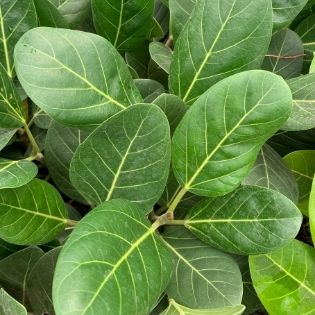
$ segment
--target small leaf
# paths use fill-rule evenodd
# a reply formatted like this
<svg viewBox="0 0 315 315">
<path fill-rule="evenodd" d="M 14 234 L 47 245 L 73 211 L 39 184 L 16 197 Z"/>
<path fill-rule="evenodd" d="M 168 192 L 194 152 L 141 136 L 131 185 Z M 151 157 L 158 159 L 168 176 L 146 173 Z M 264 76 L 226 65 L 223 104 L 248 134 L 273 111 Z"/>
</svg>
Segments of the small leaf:
<svg viewBox="0 0 315 315">
<path fill-rule="evenodd" d="M 26 160 L 21 160 L 13 161 L 1 158 L 0 159 L 0 189 L 9 188 L 14 188 L 22 186 L 26 184 L 32 180 L 37 174 L 38 170 L 36 165 L 30 161 Z"/>
<path fill-rule="evenodd" d="M 262 69 L 270 71 L 282 76 L 283 78 L 288 79 L 295 77 L 300 75 L 302 70 L 303 64 L 304 51 L 303 44 L 299 36 L 293 31 L 288 29 L 283 29 L 273 35 L 267 54 L 262 65 Z"/>
<path fill-rule="evenodd" d="M 187 107 L 185 103 L 178 97 L 174 95 L 164 93 L 160 95 L 154 100 L 153 99 L 153 103 L 161 108 L 165 114 L 168 119 L 170 126 L 171 134 L 174 134 L 173 133 L 184 116 L 187 110 Z"/>
<path fill-rule="evenodd" d="M 9 256 L 19 250 L 23 249 L 25 247 L 17 245 L 6 242 L 4 240 L 0 239 L 0 260 L 1 260 Z"/>
<path fill-rule="evenodd" d="M 160 238 L 155 234 L 155 229 L 149 225 L 149 221 L 143 216 L 143 211 L 129 202 L 122 200 L 115 200 L 104 203 L 90 212 L 78 225 L 63 248 L 58 260 L 53 283 L 53 298 L 56 314 L 64 314 L 70 311 L 73 315 L 80 314 L 128 314 L 147 315 L 151 309 L 155 305 L 170 279 L 173 265 L 171 254 Z"/>
<path fill-rule="evenodd" d="M 0 42 L 1 40 L 0 49 L 0 62 L 4 67 L 8 77 L 13 78 L 13 71 L 14 67 L 13 60 L 13 54 L 14 48 L 17 42 L 22 35 L 28 30 L 37 26 L 37 21 L 35 8 L 32 0 L 20 0 L 16 1 L 8 0 L 2 0 L 0 6 Z"/>
<path fill-rule="evenodd" d="M 170 92 L 182 98 L 189 106 L 210 87 L 219 81 L 233 74 L 243 71 L 259 68 L 269 45 L 272 28 L 272 13 L 270 0 L 239 0 L 235 1 L 225 0 L 215 1 L 201 0 L 197 2 L 191 18 L 187 23 L 176 43 L 170 70 Z"/>
<path fill-rule="evenodd" d="M 299 203 L 298 205 L 303 214 L 308 215 L 309 194 L 311 190 L 313 178 L 315 173 L 315 150 L 299 150 L 301 151 L 296 151 L 289 154 L 283 158 L 285 163 L 291 170 L 296 178 L 298 184 L 299 190 Z"/>
<path fill-rule="evenodd" d="M 267 253 L 284 245 L 296 236 L 302 224 L 302 215 L 296 206 L 287 198 L 283 195 L 275 191 L 259 187 L 251 186 L 244 186 L 229 194 L 222 197 L 207 199 L 200 202 L 189 212 L 184 224 L 192 233 L 205 242 L 221 250 L 241 255 Z"/>
<path fill-rule="evenodd" d="M 56 122 L 53 122 L 48 131 L 46 140 L 45 157 L 45 161 L 51 177 L 58 189 L 64 193 L 67 196 L 82 203 L 86 203 L 86 201 L 82 195 L 74 188 L 70 180 L 69 175 L 70 164 L 75 151 L 82 142 L 84 141 L 88 134 L 80 129 L 66 127 Z"/>
<path fill-rule="evenodd" d="M 269 254 L 254 256 L 250 257 L 250 269 L 255 289 L 264 306 L 270 315 L 313 314 L 315 307 L 315 249 L 297 240 L 294 240 L 280 249 Z"/>
<path fill-rule="evenodd" d="M 294 176 L 291 171 L 283 161 L 280 155 L 268 145 L 265 144 L 260 151 L 255 164 L 253 168 L 241 184 L 246 185 L 253 185 L 275 190 L 281 193 L 290 199 L 295 203 L 297 203 L 299 199 L 299 192 L 297 182 Z"/>
<path fill-rule="evenodd" d="M 36 126 L 42 129 L 49 129 L 50 126 L 52 122 L 52 119 L 41 109 L 34 104 L 32 104 L 32 120 Z"/>
<path fill-rule="evenodd" d="M 32 309 L 35 314 L 54 314 L 54 309 L 52 303 L 52 287 L 53 277 L 58 256 L 61 250 L 61 247 L 56 247 L 58 248 L 53 249 L 39 258 L 32 268 L 27 278 L 27 295 L 31 305 Z"/>
<path fill-rule="evenodd" d="M 22 126 L 25 121 L 23 115 L 21 102 L 14 85 L 13 81 L 10 79 L 2 65 L 0 65 L 0 122 L 2 128 L 17 128 Z"/>
<path fill-rule="evenodd" d="M 8 129 L 0 128 L 0 151 L 9 143 L 11 139 L 14 135 L 16 131 L 16 129 Z"/>
<path fill-rule="evenodd" d="M 174 255 L 175 267 L 171 280 L 165 292 L 169 298 L 174 299 L 179 303 L 192 308 L 199 308 L 203 309 L 210 308 L 216 308 L 240 304 L 242 299 L 243 287 L 241 274 L 238 265 L 231 256 L 210 247 L 197 239 L 188 231 L 182 227 L 175 227 L 173 228 L 168 228 L 163 235 L 167 245 Z"/>
<path fill-rule="evenodd" d="M 70 166 L 70 179 L 73 184 L 90 204 L 99 204 L 110 199 L 123 198 L 138 204 L 146 211 L 150 210 L 160 197 L 166 184 L 168 174 L 170 158 L 170 139 L 168 122 L 164 114 L 157 106 L 149 104 L 137 104 L 118 114 L 106 121 L 90 135 L 76 151 Z"/>
<path fill-rule="evenodd" d="M 27 295 L 26 288 L 26 281 L 32 267 L 44 253 L 41 249 L 35 246 L 31 246 L 21 250 L 5 258 L 0 261 L 0 282 L 2 287 L 13 297 L 22 304 L 29 310 L 31 309 Z"/>
<path fill-rule="evenodd" d="M 160 83 L 151 79 L 135 79 L 134 82 L 136 86 L 139 90 L 143 98 L 145 103 L 151 103 L 160 95 L 165 92 L 165 90 L 164 86 Z"/>
<path fill-rule="evenodd" d="M 92 0 L 92 8 L 94 24 L 98 33 L 109 40 L 119 51 L 130 51 L 135 49 L 146 39 L 150 32 L 154 8 L 154 0 L 135 0 L 131 1 L 125 0 L 120 1 L 112 0 L 102 1 L 104 0 Z"/>
<path fill-rule="evenodd" d="M 165 72 L 169 74 L 172 56 L 172 52 L 170 48 L 166 47 L 164 44 L 157 42 L 151 42 L 149 46 L 150 55 L 153 61 L 155 61 L 159 67 L 163 69 Z"/>
<path fill-rule="evenodd" d="M 15 49 L 15 62 L 17 75 L 23 87 L 32 100 L 52 118 L 62 123 L 74 126 L 95 126 L 102 122 L 111 115 L 142 99 L 133 82 L 127 67 L 122 58 L 110 43 L 104 39 L 94 34 L 70 30 L 41 27 L 29 31 L 20 39 Z"/>
<path fill-rule="evenodd" d="M 272 0 L 273 14 L 273 24 L 274 30 L 277 30 L 288 26 L 300 12 L 304 8 L 308 1 L 309 0 Z"/>
<path fill-rule="evenodd" d="M 11 189 L 4 189 L 0 190 L 0 237 L 6 241 L 11 243 L 24 245 L 31 244 L 43 244 L 50 241 L 63 230 L 67 222 L 66 216 L 66 211 L 63 200 L 56 189 L 52 186 L 44 181 L 35 179 L 22 187 Z"/>
<path fill-rule="evenodd" d="M 291 90 L 293 98 L 293 110 L 290 117 L 282 127 L 283 130 L 297 131 L 310 129 L 315 127 L 315 73 L 310 75 L 306 75 L 295 78 L 288 81 L 287 82 Z"/>
<path fill-rule="evenodd" d="M 6 291 L 1 288 L 0 291 L 0 314 L 4 315 L 8 314 L 17 315 L 27 315 L 27 311 L 24 306 L 17 301 L 9 295 Z"/>
<path fill-rule="evenodd" d="M 238 315 L 242 314 L 245 309 L 246 308 L 242 305 L 238 305 L 212 309 L 191 309 L 181 305 L 177 303 L 173 300 L 171 298 L 169 306 L 161 315 L 215 315 Z"/>
<path fill-rule="evenodd" d="M 180 184 L 187 190 L 195 194 L 212 197 L 225 194 L 236 189 L 248 173 L 255 161 L 261 147 L 282 125 L 290 115 L 292 104 L 292 100 L 290 90 L 282 78 L 266 71 L 249 71 L 234 75 L 216 84 L 200 97 L 187 113 L 174 134 L 172 148 L 172 164 L 175 175 Z"/>
<path fill-rule="evenodd" d="M 315 244 L 315 180 L 313 180 L 312 189 L 310 194 L 309 205 L 309 215 L 310 229 L 313 242 L 314 246 Z M 315 179 L 315 176 L 314 177 Z"/>
</svg>

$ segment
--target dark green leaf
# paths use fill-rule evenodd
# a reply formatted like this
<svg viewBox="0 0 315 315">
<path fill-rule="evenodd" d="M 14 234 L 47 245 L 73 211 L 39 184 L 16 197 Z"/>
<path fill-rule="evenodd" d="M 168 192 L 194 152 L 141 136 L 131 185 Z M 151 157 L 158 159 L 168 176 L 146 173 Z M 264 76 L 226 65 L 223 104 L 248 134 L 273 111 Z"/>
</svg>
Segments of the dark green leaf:
<svg viewBox="0 0 315 315">
<path fill-rule="evenodd" d="M 8 294 L 5 290 L 1 289 L 0 290 L 0 315 L 11 315 L 9 314 L 16 315 L 27 315 L 27 311 L 24 306 L 17 301 Z"/>
<path fill-rule="evenodd" d="M 128 314 L 147 315 L 151 309 L 155 305 L 170 279 L 173 265 L 171 253 L 155 233 L 155 228 L 150 226 L 148 221 L 143 215 L 143 211 L 135 205 L 123 200 L 114 200 L 102 204 L 87 215 L 79 224 L 73 232 L 62 250 L 57 263 L 53 286 L 53 298 L 56 314 L 64 314 L 70 312 L 74 315 L 78 314 Z"/>
<path fill-rule="evenodd" d="M 52 119 L 41 109 L 34 104 L 32 104 L 32 122 L 38 127 L 42 129 L 49 129 L 50 126 L 52 122 Z"/>
<path fill-rule="evenodd" d="M 170 282 L 165 292 L 169 298 L 174 299 L 179 303 L 189 307 L 198 309 L 215 308 L 240 304 L 242 299 L 243 287 L 241 274 L 238 265 L 231 256 L 210 247 L 197 239 L 188 231 L 182 227 L 175 227 L 167 229 L 163 236 L 174 256 L 175 264 L 175 269 Z"/>
<path fill-rule="evenodd" d="M 302 70 L 303 64 L 304 50 L 302 41 L 296 33 L 288 29 L 280 30 L 280 31 L 273 35 L 267 54 L 262 65 L 262 69 L 270 71 L 282 76 L 283 78 L 288 79 L 294 77 L 299 76 Z"/>
<path fill-rule="evenodd" d="M 140 95 L 133 82 L 127 67 L 122 58 L 110 43 L 104 39 L 94 34 L 71 30 L 40 27 L 27 32 L 20 40 L 15 49 L 15 61 L 17 74 L 24 89 L 36 104 L 56 120 L 69 125 L 78 126 L 95 126 L 102 122 L 109 116 L 123 109 L 130 105 L 142 100 Z"/>
<path fill-rule="evenodd" d="M 26 184 L 32 180 L 37 174 L 38 170 L 36 165 L 30 161 L 26 160 L 20 160 L 14 161 L 0 158 L 0 189 L 9 188 L 14 188 L 22 186 Z"/>
<path fill-rule="evenodd" d="M 46 140 L 45 159 L 46 164 L 49 170 L 49 173 L 59 190 L 69 197 L 82 203 L 86 203 L 84 197 L 75 189 L 70 181 L 69 174 L 70 164 L 75 151 L 87 136 L 87 133 L 76 128 L 68 128 L 56 122 L 53 122 L 48 131 Z"/>
<path fill-rule="evenodd" d="M 278 191 L 290 199 L 295 203 L 297 203 L 299 199 L 299 191 L 296 179 L 290 170 L 282 160 L 281 156 L 267 144 L 265 144 L 260 151 L 257 159 L 255 164 L 253 168 L 243 182 L 244 185 L 253 185 L 257 186 L 264 187 Z"/>
<path fill-rule="evenodd" d="M 309 214 L 310 230 L 314 246 L 315 244 L 315 180 L 313 180 L 312 188 L 309 201 Z"/>
<path fill-rule="evenodd" d="M 233 1 L 227 0 L 218 0 L 214 1 L 200 0 L 196 5 L 191 18 L 187 23 L 176 43 L 170 71 L 170 91 L 181 97 L 187 104 L 191 104 L 213 84 L 237 72 L 259 68 L 269 45 L 272 27 L 272 13 L 270 0 L 237 0 Z"/>
<path fill-rule="evenodd" d="M 109 40 L 119 51 L 130 51 L 135 49 L 142 43 L 143 43 L 149 34 L 154 10 L 154 0 L 135 0 L 131 1 L 127 0 L 118 1 L 114 0 L 109 0 L 105 1 L 101 0 L 92 0 L 92 8 L 94 24 L 98 33 Z"/>
<path fill-rule="evenodd" d="M 66 215 L 66 210 L 62 199 L 57 190 L 52 186 L 44 181 L 35 179 L 22 187 L 11 189 L 4 189 L 0 190 L 0 237 L 6 241 L 16 244 L 44 244 L 51 240 L 63 230 L 67 222 Z"/>
<path fill-rule="evenodd" d="M 32 267 L 44 253 L 40 248 L 33 246 L 21 250 L 11 255 L 0 261 L 0 282 L 2 287 L 13 297 L 25 306 L 29 310 L 31 309 L 27 295 L 26 288 L 26 281 Z"/>
<path fill-rule="evenodd" d="M 148 65 L 150 58 L 150 56 L 148 46 L 148 42 L 146 42 L 141 45 L 135 50 L 131 52 L 126 52 L 125 56 L 126 62 L 129 66 L 135 70 L 140 78 L 147 78 L 148 74 Z"/>
<path fill-rule="evenodd" d="M 1 239 L 0 240 L 0 260 L 1 260 L 6 257 L 12 254 L 21 249 L 23 249 L 23 246 L 21 246 L 9 243 Z"/>
<path fill-rule="evenodd" d="M 73 158 L 70 169 L 70 179 L 73 184 L 89 203 L 96 204 L 116 198 L 123 198 L 138 204 L 147 212 L 160 198 L 166 184 L 169 169 L 170 153 L 170 139 L 168 122 L 163 112 L 156 105 L 142 104 L 137 104 L 114 116 L 99 127 L 80 145 Z"/>
<path fill-rule="evenodd" d="M 201 96 L 187 113 L 174 134 L 172 152 L 172 164 L 175 175 L 180 184 L 184 186 L 186 190 L 196 194 L 211 197 L 225 194 L 234 190 L 241 182 L 251 169 L 262 145 L 280 128 L 290 115 L 292 104 L 292 99 L 290 91 L 283 79 L 269 72 L 256 70 L 240 73 L 223 80 L 211 88 Z"/>
<path fill-rule="evenodd" d="M 6 129 L 0 128 L 0 151 L 9 143 L 11 139 L 14 135 L 16 131 L 16 129 Z"/>
<path fill-rule="evenodd" d="M 152 103 L 158 96 L 165 92 L 165 90 L 164 86 L 160 83 L 156 81 L 149 79 L 135 79 L 134 81 L 142 96 L 144 100 L 144 102 L 148 103 Z"/>
<path fill-rule="evenodd" d="M 220 197 L 204 200 L 199 203 L 189 212 L 184 225 L 192 231 L 197 237 L 215 247 L 225 251 L 242 255 L 265 253 L 269 252 L 282 246 L 287 243 L 296 236 L 301 226 L 302 220 L 302 215 L 296 206 L 285 196 L 275 191 L 264 188 L 252 186 L 243 186 L 230 194 Z"/>
<path fill-rule="evenodd" d="M 285 315 L 308 314 L 313 314 L 315 309 L 315 249 L 297 240 L 294 240 L 282 248 L 269 254 L 254 256 L 250 257 L 250 269 L 255 289 L 260 299 L 270 315 Z"/>
</svg>

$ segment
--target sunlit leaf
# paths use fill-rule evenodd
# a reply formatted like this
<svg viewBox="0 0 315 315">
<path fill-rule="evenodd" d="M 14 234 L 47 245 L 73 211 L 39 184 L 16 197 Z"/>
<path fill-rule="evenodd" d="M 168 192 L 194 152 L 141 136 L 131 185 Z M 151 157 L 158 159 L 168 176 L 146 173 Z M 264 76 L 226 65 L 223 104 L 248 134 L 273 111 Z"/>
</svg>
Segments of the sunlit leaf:
<svg viewBox="0 0 315 315">
<path fill-rule="evenodd" d="M 9 295 L 6 291 L 1 288 L 0 291 L 0 314 L 3 315 L 9 314 L 16 315 L 27 315 L 27 311 L 24 306 L 17 301 Z"/>
</svg>

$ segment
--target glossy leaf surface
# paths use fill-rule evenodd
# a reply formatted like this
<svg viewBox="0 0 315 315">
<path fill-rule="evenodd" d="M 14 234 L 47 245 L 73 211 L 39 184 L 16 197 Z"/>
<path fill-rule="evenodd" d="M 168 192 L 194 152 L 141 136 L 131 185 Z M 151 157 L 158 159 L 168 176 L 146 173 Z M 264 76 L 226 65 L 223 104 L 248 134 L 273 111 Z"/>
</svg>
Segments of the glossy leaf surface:
<svg viewBox="0 0 315 315">
<path fill-rule="evenodd" d="M 96 204 L 116 198 L 123 198 L 138 204 L 147 212 L 155 204 L 162 194 L 167 180 L 170 158 L 170 141 L 168 121 L 165 115 L 157 106 L 145 104 L 137 104 L 114 116 L 99 127 L 80 145 L 73 158 L 70 169 L 70 177 L 73 184 L 89 203 Z"/>
<path fill-rule="evenodd" d="M 63 230 L 67 222 L 66 216 L 66 211 L 63 200 L 57 190 L 52 186 L 44 181 L 35 179 L 26 185 L 12 189 L 4 189 L 0 190 L 0 237 L 5 240 L 11 243 L 27 245 L 28 244 L 42 244 L 50 241 Z"/>
<path fill-rule="evenodd" d="M 170 70 L 170 91 L 181 97 L 189 106 L 212 85 L 229 76 L 238 72 L 259 68 L 268 47 L 271 35 L 272 24 L 271 0 L 239 0 L 235 1 L 225 0 L 210 1 L 206 0 L 199 0 L 194 11 L 176 43 Z"/>
<path fill-rule="evenodd" d="M 294 238 L 298 233 L 302 223 L 302 215 L 296 206 L 287 198 L 283 195 L 275 191 L 259 187 L 251 186 L 244 186 L 225 196 L 221 197 L 203 200 L 199 203 L 189 212 L 184 225 L 194 234 L 203 241 L 221 250 L 242 255 L 266 253 L 278 248 L 284 245 Z"/>
<path fill-rule="evenodd" d="M 292 104 L 292 99 L 290 91 L 283 79 L 266 71 L 248 71 L 230 77 L 218 83 L 203 94 L 187 113 L 174 134 L 172 146 L 172 163 L 175 175 L 180 184 L 192 193 L 211 197 L 225 194 L 234 190 L 248 173 L 255 161 L 261 147 L 283 124 L 290 115 Z"/>
<path fill-rule="evenodd" d="M 54 119 L 65 124 L 77 126 L 92 126 L 103 122 L 106 118 L 130 105 L 142 100 L 140 95 L 133 82 L 127 67 L 122 58 L 108 41 L 94 34 L 70 30 L 41 27 L 27 32 L 20 40 L 15 49 L 15 61 L 18 77 L 24 89 L 34 102 Z"/>
<path fill-rule="evenodd" d="M 56 314 L 62 314 L 70 312 L 74 315 L 79 314 L 103 314 L 101 313 L 147 315 L 158 300 L 170 279 L 173 265 L 171 253 L 156 234 L 154 228 L 149 226 L 149 222 L 143 215 L 143 211 L 129 202 L 122 200 L 114 200 L 102 204 L 87 215 L 74 230 L 64 247 L 58 259 L 53 286 L 53 297 Z"/>
</svg>

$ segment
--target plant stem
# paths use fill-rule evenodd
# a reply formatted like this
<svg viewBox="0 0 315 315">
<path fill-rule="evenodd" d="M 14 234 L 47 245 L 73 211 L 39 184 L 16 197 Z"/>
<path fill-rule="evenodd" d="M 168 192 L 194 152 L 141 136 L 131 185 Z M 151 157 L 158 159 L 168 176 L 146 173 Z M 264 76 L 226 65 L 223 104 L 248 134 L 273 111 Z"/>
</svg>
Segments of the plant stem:
<svg viewBox="0 0 315 315">
<path fill-rule="evenodd" d="M 24 129 L 32 146 L 32 157 L 33 155 L 36 159 L 37 158 L 41 159 L 43 156 L 39 147 L 28 126 L 27 123 L 24 123 Z"/>
<path fill-rule="evenodd" d="M 173 213 L 175 210 L 177 206 L 180 202 L 186 193 L 188 191 L 183 187 L 178 193 L 171 203 L 167 212 L 168 213 Z"/>
<path fill-rule="evenodd" d="M 80 221 L 70 220 L 72 219 L 67 219 L 67 225 L 72 227 L 76 226 L 79 222 Z"/>
<path fill-rule="evenodd" d="M 184 226 L 186 224 L 186 220 L 169 220 L 164 224 L 167 225 L 177 225 Z"/>
</svg>

